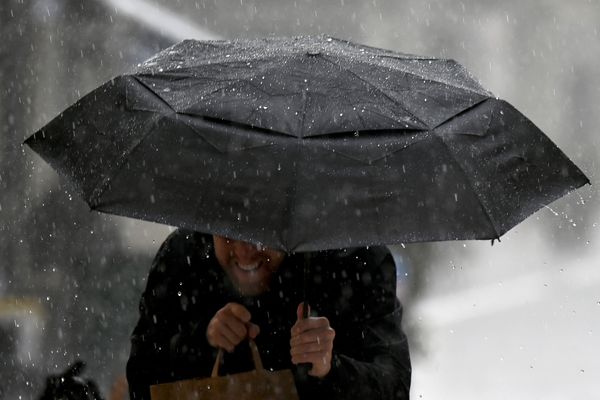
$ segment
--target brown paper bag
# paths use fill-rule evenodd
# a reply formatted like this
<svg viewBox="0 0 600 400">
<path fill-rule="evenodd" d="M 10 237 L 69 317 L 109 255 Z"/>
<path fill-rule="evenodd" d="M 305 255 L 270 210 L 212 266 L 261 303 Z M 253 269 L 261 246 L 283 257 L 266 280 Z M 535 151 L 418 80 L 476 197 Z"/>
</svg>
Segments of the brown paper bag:
<svg viewBox="0 0 600 400">
<path fill-rule="evenodd" d="M 289 369 L 271 372 L 264 369 L 257 347 L 253 340 L 249 340 L 250 345 L 256 370 L 219 377 L 218 371 L 224 350 L 220 349 L 210 378 L 199 378 L 155 385 L 150 387 L 152 400 L 198 400 L 202 399 L 215 400 L 299 400 L 292 373 Z"/>
</svg>

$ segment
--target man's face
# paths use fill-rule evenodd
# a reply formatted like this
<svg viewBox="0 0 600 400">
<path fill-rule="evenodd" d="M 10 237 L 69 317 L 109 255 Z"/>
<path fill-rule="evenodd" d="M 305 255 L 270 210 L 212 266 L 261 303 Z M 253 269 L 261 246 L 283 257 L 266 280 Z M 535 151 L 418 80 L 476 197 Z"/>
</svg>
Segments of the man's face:
<svg viewBox="0 0 600 400">
<path fill-rule="evenodd" d="M 213 235 L 215 254 L 218 261 L 238 290 L 243 295 L 254 296 L 262 293 L 268 289 L 272 276 L 277 270 L 285 257 L 284 253 L 276 250 L 265 248 L 260 248 L 255 245 L 245 242 L 226 238 L 221 236 Z"/>
</svg>

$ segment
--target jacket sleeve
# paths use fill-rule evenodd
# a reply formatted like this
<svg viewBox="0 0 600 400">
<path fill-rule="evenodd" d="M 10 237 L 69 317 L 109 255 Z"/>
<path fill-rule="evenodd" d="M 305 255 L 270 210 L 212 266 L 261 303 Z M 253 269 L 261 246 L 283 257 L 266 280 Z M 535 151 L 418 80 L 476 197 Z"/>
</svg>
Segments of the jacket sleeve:
<svg viewBox="0 0 600 400">
<path fill-rule="evenodd" d="M 201 369 L 211 362 L 199 362 L 200 359 L 214 360 L 214 352 L 205 339 L 205 331 L 209 320 L 208 313 L 204 314 L 197 307 L 193 309 L 194 317 L 191 319 L 192 303 L 201 302 L 201 299 L 190 299 L 189 284 L 190 255 L 186 248 L 185 238 L 180 232 L 175 232 L 163 243 L 154 260 L 148 277 L 147 286 L 142 295 L 139 307 L 140 317 L 131 337 L 131 351 L 127 366 L 127 376 L 131 399 L 150 399 L 150 385 L 209 374 Z"/>
<path fill-rule="evenodd" d="M 332 387 L 335 399 L 363 399 L 367 398 L 380 399 L 409 399 L 411 375 L 411 366 L 406 337 L 399 327 L 402 311 L 399 304 L 397 309 L 390 314 L 383 317 L 377 321 L 373 321 L 360 330 L 361 336 L 357 341 L 363 341 L 359 354 L 348 355 L 340 353 L 334 354 L 332 370 Z"/>
<path fill-rule="evenodd" d="M 353 399 L 409 399 L 411 379 L 411 364 L 406 336 L 401 327 L 402 317 L 402 307 L 396 296 L 396 281 L 395 266 L 390 253 L 382 257 L 373 257 L 369 252 L 351 257 L 360 264 L 368 264 L 368 268 L 356 267 L 347 281 L 341 284 L 341 298 L 335 308 L 339 315 L 333 319 L 337 326 L 333 326 L 336 332 L 331 372 L 323 379 L 311 379 L 299 388 L 304 398 Z"/>
</svg>

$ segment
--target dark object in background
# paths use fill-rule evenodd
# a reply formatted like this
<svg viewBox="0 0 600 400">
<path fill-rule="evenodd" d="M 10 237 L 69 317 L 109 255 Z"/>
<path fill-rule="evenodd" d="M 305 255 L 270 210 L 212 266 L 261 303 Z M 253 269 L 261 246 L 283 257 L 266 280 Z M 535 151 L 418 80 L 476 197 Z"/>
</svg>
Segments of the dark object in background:
<svg viewBox="0 0 600 400">
<path fill-rule="evenodd" d="M 25 141 L 58 171 L 94 210 L 157 222 L 246 241 L 290 252 L 400 243 L 449 240 L 496 239 L 543 206 L 590 181 L 528 118 L 481 87 L 462 66 L 452 60 L 408 55 L 322 36 L 201 42 L 188 40 L 166 49 L 139 66 L 133 73 L 119 76 L 90 93 Z"/>
<path fill-rule="evenodd" d="M 103 400 L 96 385 L 92 380 L 82 378 L 79 376 L 85 367 L 84 361 L 77 360 L 70 366 L 62 374 L 49 376 L 46 380 L 46 387 L 42 395 L 38 400 Z"/>
</svg>

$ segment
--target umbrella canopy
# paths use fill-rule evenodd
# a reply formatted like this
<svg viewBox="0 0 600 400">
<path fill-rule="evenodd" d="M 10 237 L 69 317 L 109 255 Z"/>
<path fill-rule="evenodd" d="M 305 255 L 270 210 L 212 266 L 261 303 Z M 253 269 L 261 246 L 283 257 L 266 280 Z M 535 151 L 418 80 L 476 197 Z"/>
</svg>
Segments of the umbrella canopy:
<svg viewBox="0 0 600 400">
<path fill-rule="evenodd" d="M 322 36 L 228 41 L 185 41 L 163 51 L 125 75 L 120 76 L 95 89 L 25 141 L 64 177 L 94 210 L 194 229 L 256 243 L 290 252 L 404 242 L 497 238 L 540 208 L 590 181 L 526 116 L 482 88 L 461 65 L 452 60 L 407 55 Z"/>
</svg>

